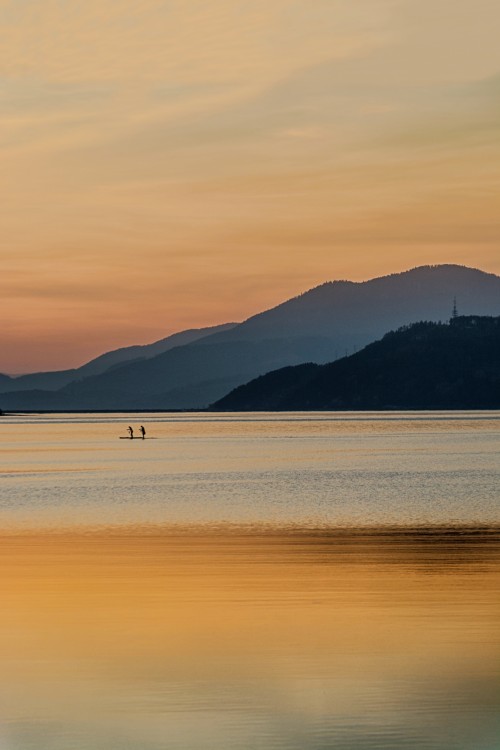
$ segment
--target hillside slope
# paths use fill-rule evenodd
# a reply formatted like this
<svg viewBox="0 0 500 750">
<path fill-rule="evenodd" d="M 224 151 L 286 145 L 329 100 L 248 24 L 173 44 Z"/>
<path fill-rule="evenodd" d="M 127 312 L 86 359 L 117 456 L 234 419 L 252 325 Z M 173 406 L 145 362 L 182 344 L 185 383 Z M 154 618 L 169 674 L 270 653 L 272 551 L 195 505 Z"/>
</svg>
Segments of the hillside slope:
<svg viewBox="0 0 500 750">
<path fill-rule="evenodd" d="M 375 278 L 364 282 L 338 281 L 327 282 L 262 313 L 257 314 L 230 330 L 211 337 L 211 341 L 249 340 L 312 335 L 334 339 L 340 356 L 344 356 L 346 348 L 349 353 L 383 336 L 386 332 L 420 320 L 443 321 L 449 320 L 455 297 L 460 315 L 500 315 L 500 277 L 477 269 L 450 264 L 423 266 L 403 272 Z"/>
<path fill-rule="evenodd" d="M 483 409 L 500 408 L 500 317 L 461 316 L 446 324 L 418 323 L 387 335 L 353 355 L 323 366 L 309 364 L 272 372 L 236 389 L 211 407 L 215 410 L 241 411 L 246 410 L 426 409 Z"/>
</svg>

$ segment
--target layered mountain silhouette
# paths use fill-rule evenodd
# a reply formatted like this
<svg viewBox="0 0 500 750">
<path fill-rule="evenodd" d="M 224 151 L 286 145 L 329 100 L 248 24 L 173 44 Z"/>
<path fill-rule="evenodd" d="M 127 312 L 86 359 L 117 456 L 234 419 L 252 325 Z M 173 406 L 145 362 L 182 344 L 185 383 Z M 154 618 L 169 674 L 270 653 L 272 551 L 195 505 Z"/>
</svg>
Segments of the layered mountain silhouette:
<svg viewBox="0 0 500 750">
<path fill-rule="evenodd" d="M 230 323 L 198 329 L 191 329 L 176 333 L 150 344 L 124 347 L 103 354 L 95 358 L 78 368 L 59 371 L 40 372 L 13 377 L 8 376 L 0 373 L 0 391 L 6 392 L 21 391 L 36 389 L 55 391 L 76 380 L 100 374 L 118 365 L 135 361 L 149 359 L 177 346 L 182 346 L 218 332 L 227 330 L 238 324 L 234 323 Z"/>
<path fill-rule="evenodd" d="M 357 353 L 327 365 L 304 364 L 271 372 L 237 388 L 211 407 L 215 410 L 243 411 L 316 410 L 442 409 L 500 409 L 500 317 L 459 316 L 444 324 L 421 322 L 388 334 Z"/>
<path fill-rule="evenodd" d="M 321 364 L 342 358 L 379 338 L 387 331 L 422 320 L 445 321 L 449 319 L 455 297 L 460 314 L 500 316 L 500 277 L 456 264 L 421 267 L 364 282 L 337 281 L 324 284 L 234 326 L 172 348 L 151 358 L 117 364 L 103 372 L 84 377 L 81 371 L 73 381 L 56 391 L 29 390 L 0 394 L 0 403 L 5 410 L 84 409 L 161 409 L 204 408 L 221 398 L 234 388 L 258 376 L 281 367 L 309 362 Z"/>
</svg>

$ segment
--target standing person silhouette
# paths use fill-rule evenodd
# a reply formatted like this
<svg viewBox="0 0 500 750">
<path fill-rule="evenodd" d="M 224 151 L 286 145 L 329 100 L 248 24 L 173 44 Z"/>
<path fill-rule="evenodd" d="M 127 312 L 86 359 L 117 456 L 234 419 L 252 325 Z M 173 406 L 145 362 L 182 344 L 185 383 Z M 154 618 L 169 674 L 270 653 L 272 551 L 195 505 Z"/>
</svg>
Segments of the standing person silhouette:
<svg viewBox="0 0 500 750">
<path fill-rule="evenodd" d="M 140 430 L 142 437 L 142 439 L 145 439 L 146 431 L 143 425 L 140 426 Z"/>
<path fill-rule="evenodd" d="M 133 439 L 133 428 L 131 426 L 127 426 L 129 427 L 127 428 L 130 435 L 130 439 Z"/>
</svg>

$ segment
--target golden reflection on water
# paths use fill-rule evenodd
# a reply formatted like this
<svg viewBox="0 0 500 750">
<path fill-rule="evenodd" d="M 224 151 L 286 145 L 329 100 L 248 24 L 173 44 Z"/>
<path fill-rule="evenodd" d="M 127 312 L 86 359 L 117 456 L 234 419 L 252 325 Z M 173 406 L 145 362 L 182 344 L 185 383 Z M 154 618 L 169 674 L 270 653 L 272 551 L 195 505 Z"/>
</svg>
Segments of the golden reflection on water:
<svg viewBox="0 0 500 750">
<path fill-rule="evenodd" d="M 385 750 L 427 748 L 435 750 L 493 750 L 498 747 L 497 699 L 500 683 L 500 531 L 493 529 L 426 529 L 353 531 L 177 530 L 167 527 L 114 532 L 5 535 L 0 543 L 0 694 L 1 750 L 133 750 L 255 748 Z"/>
</svg>

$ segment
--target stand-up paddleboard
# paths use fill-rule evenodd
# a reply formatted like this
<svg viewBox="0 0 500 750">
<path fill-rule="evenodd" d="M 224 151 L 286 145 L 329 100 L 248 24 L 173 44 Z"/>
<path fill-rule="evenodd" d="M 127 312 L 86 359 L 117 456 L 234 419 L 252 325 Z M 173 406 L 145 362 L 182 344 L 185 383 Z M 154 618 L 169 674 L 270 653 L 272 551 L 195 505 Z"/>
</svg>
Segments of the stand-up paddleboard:
<svg viewBox="0 0 500 750">
<path fill-rule="evenodd" d="M 157 439 L 154 437 L 146 437 L 142 438 L 141 436 L 136 436 L 132 437 L 128 436 L 120 436 L 119 439 L 130 440 L 140 440 Z"/>
</svg>

